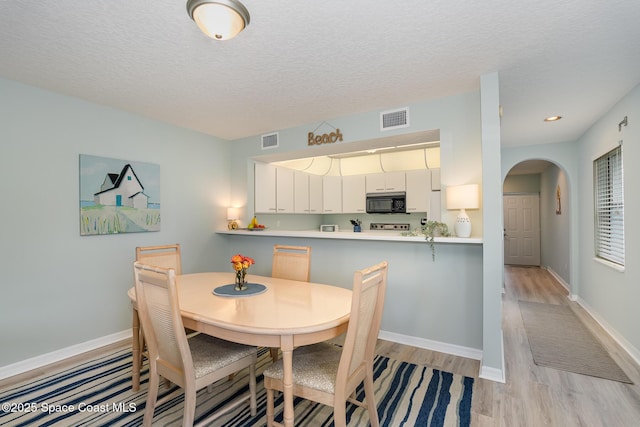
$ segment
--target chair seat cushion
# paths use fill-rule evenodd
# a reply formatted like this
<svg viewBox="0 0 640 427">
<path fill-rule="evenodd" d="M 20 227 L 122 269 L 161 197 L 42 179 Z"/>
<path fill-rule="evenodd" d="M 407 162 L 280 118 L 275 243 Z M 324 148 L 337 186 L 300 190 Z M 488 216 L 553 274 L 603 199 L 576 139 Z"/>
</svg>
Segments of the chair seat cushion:
<svg viewBox="0 0 640 427">
<path fill-rule="evenodd" d="M 334 393 L 336 378 L 340 359 L 342 352 L 342 348 L 332 344 L 326 343 L 320 343 L 312 345 L 296 348 L 293 352 L 293 383 L 324 392 L 332 394 Z M 264 376 L 283 381 L 283 365 L 281 359 L 269 366 L 264 372 Z"/>
<path fill-rule="evenodd" d="M 195 377 L 200 378 L 210 373 L 248 356 L 258 353 L 256 347 L 239 344 L 231 342 L 204 334 L 196 334 L 188 339 L 194 366 Z"/>
</svg>

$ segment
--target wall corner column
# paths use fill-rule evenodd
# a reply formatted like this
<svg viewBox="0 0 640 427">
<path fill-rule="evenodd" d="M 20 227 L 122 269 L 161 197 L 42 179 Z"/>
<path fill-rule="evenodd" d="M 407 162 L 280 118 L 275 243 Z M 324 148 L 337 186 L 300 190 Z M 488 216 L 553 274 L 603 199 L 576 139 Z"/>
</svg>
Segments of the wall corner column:
<svg viewBox="0 0 640 427">
<path fill-rule="evenodd" d="M 483 243 L 483 355 L 479 377 L 505 383 L 504 351 L 502 325 L 503 242 L 501 156 L 499 78 L 497 72 L 485 74 L 480 77 L 482 144 L 482 188 L 483 226 L 484 230 Z"/>
</svg>

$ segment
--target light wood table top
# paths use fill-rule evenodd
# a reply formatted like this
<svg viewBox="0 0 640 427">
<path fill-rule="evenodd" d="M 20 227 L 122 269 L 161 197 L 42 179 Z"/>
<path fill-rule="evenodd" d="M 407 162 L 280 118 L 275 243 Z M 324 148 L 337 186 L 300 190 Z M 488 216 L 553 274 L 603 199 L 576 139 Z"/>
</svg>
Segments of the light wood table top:
<svg viewBox="0 0 640 427">
<path fill-rule="evenodd" d="M 264 284 L 268 288 L 264 293 L 242 297 L 227 297 L 214 295 L 212 290 L 219 286 L 233 283 L 235 274 L 231 272 L 213 272 L 189 274 L 177 276 L 177 282 L 180 306 L 185 327 L 227 340 L 245 344 L 281 348 L 284 367 L 284 426 L 294 426 L 293 414 L 292 353 L 295 347 L 325 341 L 346 332 L 351 308 L 351 290 L 322 284 L 295 281 L 247 274 L 247 282 Z M 129 296 L 135 304 L 135 289 L 129 290 Z M 134 351 L 141 351 L 136 347 L 137 340 L 133 339 Z"/>
</svg>

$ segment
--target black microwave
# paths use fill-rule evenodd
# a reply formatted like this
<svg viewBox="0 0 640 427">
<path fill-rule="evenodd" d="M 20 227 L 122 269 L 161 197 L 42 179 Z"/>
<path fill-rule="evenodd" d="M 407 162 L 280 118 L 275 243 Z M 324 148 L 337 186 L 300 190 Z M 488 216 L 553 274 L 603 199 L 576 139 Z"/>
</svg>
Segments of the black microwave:
<svg viewBox="0 0 640 427">
<path fill-rule="evenodd" d="M 382 193 L 366 193 L 366 213 L 406 213 L 406 192 L 386 192 Z"/>
</svg>

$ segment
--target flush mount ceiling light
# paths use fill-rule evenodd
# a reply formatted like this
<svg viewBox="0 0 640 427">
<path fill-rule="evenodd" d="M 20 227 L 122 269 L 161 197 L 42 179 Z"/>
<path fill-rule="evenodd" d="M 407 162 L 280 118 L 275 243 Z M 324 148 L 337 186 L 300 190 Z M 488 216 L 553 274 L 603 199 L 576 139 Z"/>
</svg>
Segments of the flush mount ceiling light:
<svg viewBox="0 0 640 427">
<path fill-rule="evenodd" d="M 239 2 L 235 0 L 188 0 L 186 5 L 189 16 L 196 22 L 201 31 L 211 38 L 217 40 L 227 40 L 233 38 L 245 28 L 250 23 L 250 16 L 248 10 Z"/>
<path fill-rule="evenodd" d="M 551 122 L 560 120 L 563 117 L 561 116 L 549 116 L 551 117 L 547 117 L 543 120 L 546 122 Z"/>
</svg>

